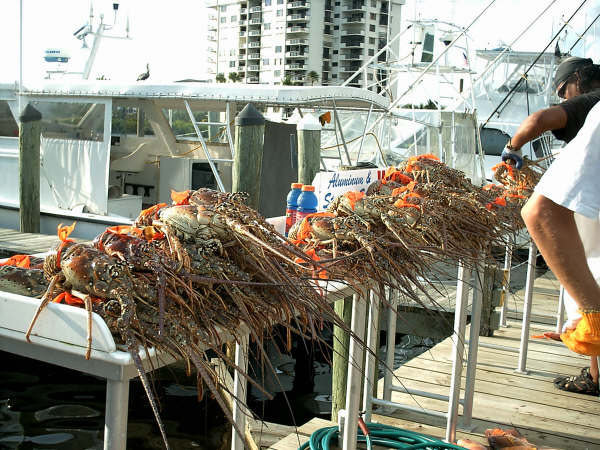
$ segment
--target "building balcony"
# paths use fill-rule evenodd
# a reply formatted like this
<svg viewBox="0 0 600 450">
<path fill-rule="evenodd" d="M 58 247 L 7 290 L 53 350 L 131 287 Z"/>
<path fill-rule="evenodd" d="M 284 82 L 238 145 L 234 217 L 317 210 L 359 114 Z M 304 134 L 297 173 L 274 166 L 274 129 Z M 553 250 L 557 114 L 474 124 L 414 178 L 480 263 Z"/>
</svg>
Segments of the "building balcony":
<svg viewBox="0 0 600 450">
<path fill-rule="evenodd" d="M 244 52 L 244 54 L 239 54 L 238 56 L 238 60 L 245 60 L 247 56 Z"/>
<path fill-rule="evenodd" d="M 345 60 L 350 60 L 348 61 L 355 60 L 362 60 L 363 58 L 363 54 L 361 53 L 349 53 L 347 54 L 342 54 L 340 59 Z"/>
<path fill-rule="evenodd" d="M 239 37 L 241 37 L 242 38 L 247 36 L 247 33 L 244 31 L 240 31 L 239 33 Z"/>
<path fill-rule="evenodd" d="M 251 18 L 249 22 L 250 25 L 260 25 L 262 23 L 262 19 L 260 18 Z"/>
<path fill-rule="evenodd" d="M 305 64 L 288 64 L 284 66 L 285 71 L 286 70 L 305 70 L 306 66 Z"/>
<path fill-rule="evenodd" d="M 260 53 L 252 53 L 248 54 L 248 60 L 256 60 L 260 59 Z"/>
<path fill-rule="evenodd" d="M 300 14 L 293 14 L 287 16 L 287 20 L 288 22 L 293 21 L 304 21 L 308 19 L 306 15 Z"/>
<path fill-rule="evenodd" d="M 248 77 L 247 79 L 246 77 L 246 82 L 250 84 L 254 84 L 259 83 L 259 78 L 257 77 Z"/>
<path fill-rule="evenodd" d="M 259 42 L 250 42 L 248 45 L 249 48 L 259 48 L 261 47 L 261 43 Z"/>
<path fill-rule="evenodd" d="M 212 24 L 209 23 L 207 26 L 207 30 L 210 32 L 214 32 L 218 31 L 218 27 L 216 25 Z"/>
<path fill-rule="evenodd" d="M 287 29 L 287 33 L 308 33 L 309 31 L 310 30 L 306 27 L 290 27 L 288 28 Z"/>
<path fill-rule="evenodd" d="M 249 9 L 250 13 L 260 13 L 262 11 L 262 7 L 260 6 L 254 6 Z"/>
<path fill-rule="evenodd" d="M 295 76 L 291 77 L 291 80 L 295 82 L 301 82 L 305 81 L 305 80 L 304 76 Z"/>
<path fill-rule="evenodd" d="M 365 19 L 366 18 L 357 16 L 355 17 L 348 17 L 343 19 L 342 25 L 357 24 L 365 24 Z"/>
<path fill-rule="evenodd" d="M 212 35 L 208 35 L 207 38 L 207 40 L 212 42 L 216 42 L 217 40 L 216 36 Z"/>
<path fill-rule="evenodd" d="M 245 20 L 239 20 L 238 24 L 241 26 L 243 26 L 247 25 L 247 22 L 249 21 Z"/>
<path fill-rule="evenodd" d="M 305 52 L 295 51 L 288 51 L 290 52 L 286 52 L 285 55 L 288 58 L 301 58 L 303 59 L 307 57 L 308 56 Z"/>
<path fill-rule="evenodd" d="M 210 8 L 215 7 L 218 5 L 218 0 L 205 0 L 205 6 Z"/>
<path fill-rule="evenodd" d="M 357 66 L 348 66 L 342 67 L 340 68 L 340 72 L 345 73 L 355 73 L 359 68 L 360 70 L 360 65 L 355 65 Z"/>
<path fill-rule="evenodd" d="M 252 30 L 250 31 L 249 31 L 248 35 L 251 36 L 261 36 L 261 31 L 259 30 Z"/>
<path fill-rule="evenodd" d="M 342 34 L 342 35 L 347 36 L 352 35 L 365 36 L 365 31 L 363 30 L 354 29 L 350 29 L 348 30 L 344 30 Z"/>
<path fill-rule="evenodd" d="M 365 43 L 363 42 L 359 42 L 353 41 L 351 42 L 343 42 L 342 44 L 343 48 L 363 48 L 365 47 Z"/>
<path fill-rule="evenodd" d="M 251 72 L 258 72 L 260 70 L 260 66 L 258 65 L 249 65 L 247 68 L 248 71 Z"/>
<path fill-rule="evenodd" d="M 367 6 L 361 2 L 348 2 L 343 5 L 343 11 L 344 13 L 348 12 L 363 11 L 367 11 Z"/>
<path fill-rule="evenodd" d="M 306 39 L 290 39 L 286 40 L 286 45 L 308 45 L 308 40 Z"/>
<path fill-rule="evenodd" d="M 291 9 L 309 9 L 310 7 L 310 2 L 300 1 L 295 1 L 288 4 L 288 10 Z"/>
<path fill-rule="evenodd" d="M 241 10 L 240 8 L 240 13 L 241 15 L 246 14 L 247 14 L 248 11 L 247 8 L 242 8 Z"/>
</svg>

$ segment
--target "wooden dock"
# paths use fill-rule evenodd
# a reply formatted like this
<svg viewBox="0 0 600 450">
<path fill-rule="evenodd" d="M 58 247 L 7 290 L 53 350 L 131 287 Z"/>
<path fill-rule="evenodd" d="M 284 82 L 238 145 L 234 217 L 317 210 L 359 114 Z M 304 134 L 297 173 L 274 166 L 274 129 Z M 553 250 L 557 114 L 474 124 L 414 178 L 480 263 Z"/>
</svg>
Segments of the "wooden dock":
<svg viewBox="0 0 600 450">
<path fill-rule="evenodd" d="M 573 353 L 559 342 L 530 339 L 527 366 L 530 374 L 515 373 L 519 356 L 517 352 L 480 347 L 476 375 L 472 430 L 457 429 L 457 438 L 468 438 L 486 444 L 484 433 L 487 428 L 516 428 L 533 444 L 543 448 L 572 450 L 583 449 L 600 449 L 600 398 L 561 391 L 554 387 L 553 380 L 558 375 L 578 374 L 582 367 L 589 366 L 589 358 Z M 402 384 L 407 387 L 447 395 L 449 390 L 451 367 L 451 341 L 449 337 L 429 351 L 410 361 L 396 370 L 394 384 Z M 372 420 L 378 422 L 440 438 L 445 436 L 445 419 L 397 410 L 390 415 L 379 415 L 375 409 Z M 559 284 L 549 272 L 535 280 L 533 309 L 534 315 L 556 315 Z M 496 331 L 493 337 L 481 337 L 479 342 L 519 349 L 521 322 L 509 319 L 508 326 Z M 298 449 L 299 441 L 303 443 L 315 429 L 334 424 L 320 419 L 314 419 L 298 429 L 298 435 L 291 434 L 270 448 L 280 450 Z M 405 404 L 447 412 L 446 402 L 394 392 L 391 399 Z M 553 323 L 531 323 L 531 335 L 554 330 L 554 321 L 547 317 L 544 321 Z M 513 294 L 509 308 L 522 309 L 523 290 Z M 463 369 L 463 387 L 466 373 Z M 381 380 L 379 396 L 383 384 Z"/>
<path fill-rule="evenodd" d="M 28 254 L 28 255 L 47 252 L 50 248 L 58 242 L 58 237 L 55 235 L 48 235 L 33 233 L 23 233 L 15 230 L 0 228 L 0 258 L 9 257 L 16 254 Z"/>
</svg>

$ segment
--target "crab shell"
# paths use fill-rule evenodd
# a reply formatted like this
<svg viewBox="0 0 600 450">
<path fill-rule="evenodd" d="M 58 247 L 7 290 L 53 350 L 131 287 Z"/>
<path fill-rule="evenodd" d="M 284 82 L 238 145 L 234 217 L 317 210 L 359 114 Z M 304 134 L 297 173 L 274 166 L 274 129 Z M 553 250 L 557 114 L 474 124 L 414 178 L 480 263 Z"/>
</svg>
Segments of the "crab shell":
<svg viewBox="0 0 600 450">
<path fill-rule="evenodd" d="M 223 222 L 220 215 L 202 207 L 198 207 L 191 205 L 181 205 L 163 209 L 160 213 L 160 217 L 161 221 L 171 227 L 177 235 L 183 237 L 184 241 L 193 242 L 215 238 L 226 239 L 230 234 L 227 225 Z"/>
</svg>

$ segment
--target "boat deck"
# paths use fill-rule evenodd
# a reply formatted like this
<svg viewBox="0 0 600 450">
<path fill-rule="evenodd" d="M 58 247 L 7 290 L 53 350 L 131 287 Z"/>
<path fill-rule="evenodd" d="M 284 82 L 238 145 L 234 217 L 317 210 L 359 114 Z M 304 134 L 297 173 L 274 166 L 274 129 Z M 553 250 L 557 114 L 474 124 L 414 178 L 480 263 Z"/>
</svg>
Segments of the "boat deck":
<svg viewBox="0 0 600 450">
<path fill-rule="evenodd" d="M 515 372 L 519 356 L 517 352 L 480 347 L 476 375 L 473 415 L 473 426 L 471 430 L 458 429 L 457 438 L 466 438 L 485 443 L 484 431 L 489 428 L 517 428 L 531 443 L 540 447 L 556 449 L 600 449 L 600 398 L 556 390 L 552 382 L 557 375 L 578 374 L 581 368 L 589 364 L 589 358 L 574 353 L 558 342 L 544 340 L 530 339 L 527 365 L 528 375 Z M 449 337 L 429 351 L 413 359 L 394 371 L 397 378 L 393 384 L 402 384 L 407 387 L 447 395 L 449 390 L 451 367 L 451 341 Z M 397 411 L 390 416 L 374 414 L 371 420 L 444 439 L 446 421 L 421 414 Z M 549 272 L 535 280 L 533 311 L 538 314 L 556 315 L 559 285 Z M 481 337 L 479 342 L 519 349 L 521 322 L 509 319 L 508 325 L 495 332 L 494 337 Z M 446 402 L 394 392 L 391 400 L 415 406 L 447 412 Z M 334 424 L 320 419 L 314 419 L 299 429 L 300 441 L 305 442 L 314 429 Z M 275 445 L 273 449 L 286 450 L 298 447 L 298 437 L 293 433 Z M 554 330 L 554 325 L 531 323 L 531 335 Z M 523 290 L 513 294 L 509 307 L 520 309 L 522 305 Z M 463 386 L 466 373 L 463 369 Z"/>
</svg>

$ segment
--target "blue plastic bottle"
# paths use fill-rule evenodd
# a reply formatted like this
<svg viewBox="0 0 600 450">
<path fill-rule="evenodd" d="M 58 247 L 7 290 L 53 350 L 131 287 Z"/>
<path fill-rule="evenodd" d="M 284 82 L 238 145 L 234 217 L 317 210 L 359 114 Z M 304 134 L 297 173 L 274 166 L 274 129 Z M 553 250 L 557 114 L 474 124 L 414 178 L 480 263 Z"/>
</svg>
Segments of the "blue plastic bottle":
<svg viewBox="0 0 600 450">
<path fill-rule="evenodd" d="M 302 191 L 298 199 L 298 210 L 296 216 L 298 221 L 303 220 L 308 214 L 317 213 L 318 199 L 315 193 L 315 187 L 311 185 L 305 185 L 302 187 Z"/>
<path fill-rule="evenodd" d="M 287 196 L 286 216 L 285 229 L 285 236 L 287 236 L 290 228 L 296 222 L 296 218 L 298 206 L 298 197 L 300 196 L 303 183 L 291 183 L 291 189 Z"/>
</svg>

